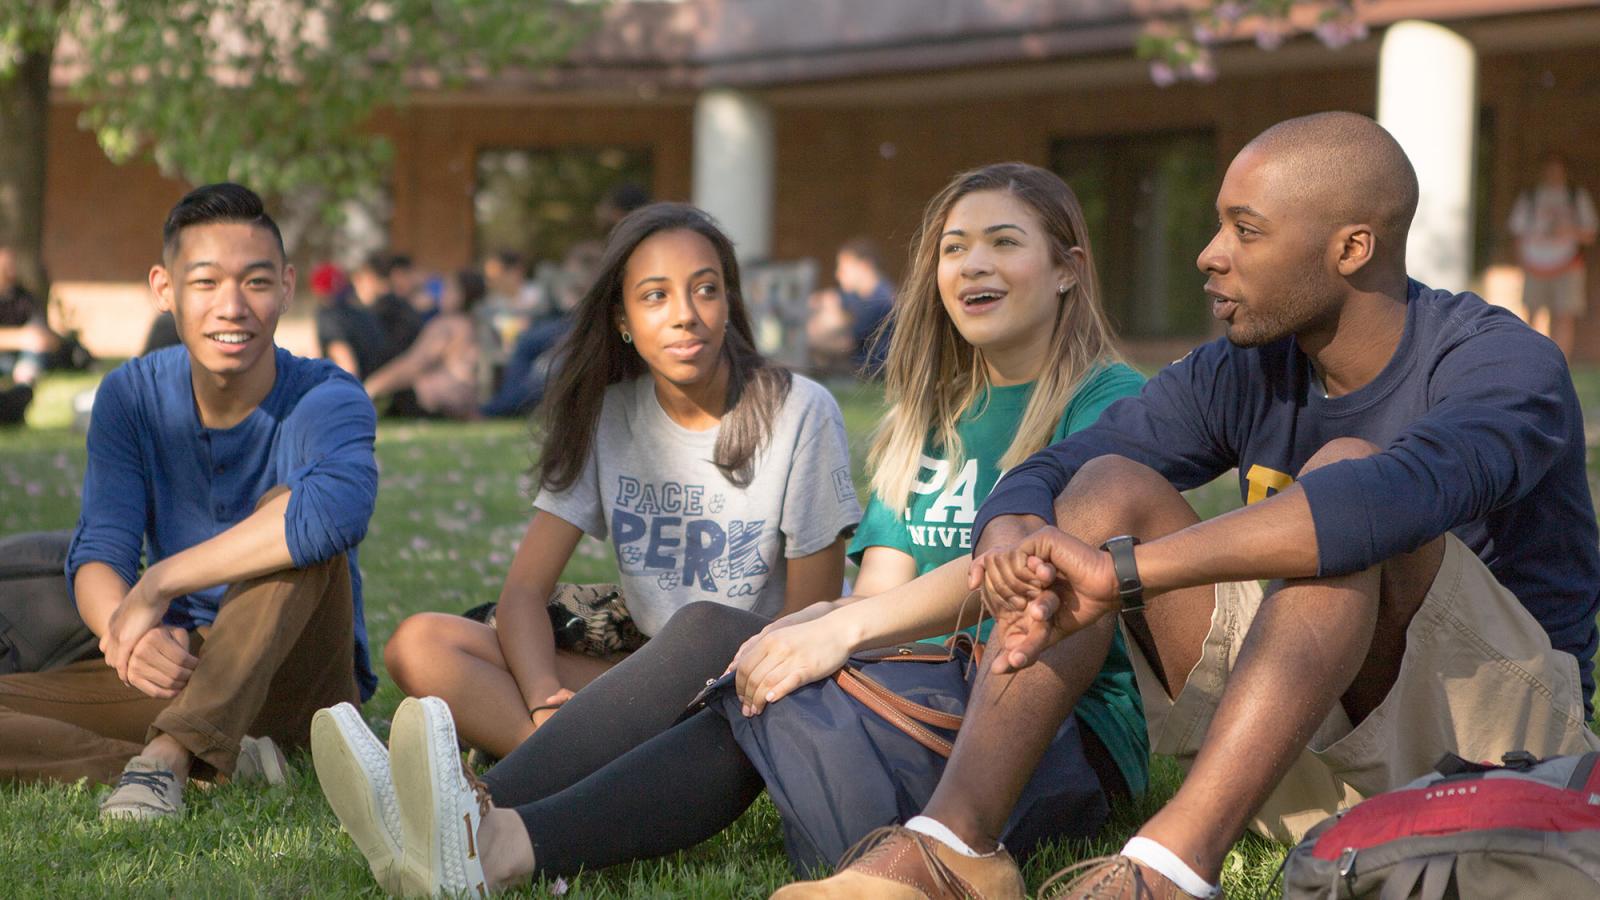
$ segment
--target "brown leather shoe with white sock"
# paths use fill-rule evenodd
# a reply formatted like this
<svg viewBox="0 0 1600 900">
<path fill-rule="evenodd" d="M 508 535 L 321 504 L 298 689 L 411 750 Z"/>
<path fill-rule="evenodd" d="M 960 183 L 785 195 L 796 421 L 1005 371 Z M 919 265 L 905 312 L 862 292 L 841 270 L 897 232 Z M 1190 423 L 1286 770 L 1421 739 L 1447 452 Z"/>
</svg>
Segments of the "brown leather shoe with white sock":
<svg viewBox="0 0 1600 900">
<path fill-rule="evenodd" d="M 1086 860 L 1059 871 L 1046 880 L 1039 892 L 1040 900 L 1178 900 L 1189 896 L 1161 877 L 1148 873 L 1129 857 L 1114 855 Z"/>
<path fill-rule="evenodd" d="M 1026 896 L 1026 887 L 1016 863 L 1003 848 L 977 857 L 965 856 L 932 837 L 898 826 L 891 826 L 869 833 L 845 858 L 838 873 L 827 879 L 790 884 L 773 893 L 772 900 L 845 900 L 849 898 L 880 900 L 1018 900 Z"/>
</svg>

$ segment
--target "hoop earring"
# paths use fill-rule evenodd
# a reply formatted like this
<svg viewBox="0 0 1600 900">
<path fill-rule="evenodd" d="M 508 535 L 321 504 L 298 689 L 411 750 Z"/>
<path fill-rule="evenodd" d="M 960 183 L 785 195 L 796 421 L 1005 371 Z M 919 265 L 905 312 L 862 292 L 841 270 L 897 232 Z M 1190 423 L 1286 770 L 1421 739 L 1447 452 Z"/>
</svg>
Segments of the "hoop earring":
<svg viewBox="0 0 1600 900">
<path fill-rule="evenodd" d="M 624 330 L 621 333 L 621 339 L 626 344 L 631 344 L 634 340 L 629 332 Z"/>
</svg>

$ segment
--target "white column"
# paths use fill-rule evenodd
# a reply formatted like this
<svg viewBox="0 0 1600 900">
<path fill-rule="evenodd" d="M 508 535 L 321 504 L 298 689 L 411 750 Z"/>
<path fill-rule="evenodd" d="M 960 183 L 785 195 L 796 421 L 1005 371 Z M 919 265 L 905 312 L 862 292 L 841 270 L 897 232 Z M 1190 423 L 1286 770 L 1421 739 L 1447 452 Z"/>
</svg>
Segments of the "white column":
<svg viewBox="0 0 1600 900">
<path fill-rule="evenodd" d="M 693 202 L 713 216 L 733 240 L 741 262 L 770 257 L 772 241 L 774 162 L 773 122 L 771 112 L 760 99 L 734 89 L 716 88 L 705 91 L 698 97 L 694 111 Z"/>
<path fill-rule="evenodd" d="M 1387 29 L 1380 50 L 1377 120 L 1400 142 L 1416 170 L 1420 186 L 1419 206 L 1408 240 L 1407 265 L 1410 275 L 1433 287 L 1457 291 L 1469 288 L 1473 224 L 1472 185 L 1477 119 L 1476 85 L 1477 65 L 1475 50 L 1463 36 L 1438 25 L 1417 21 L 1402 21 Z"/>
</svg>

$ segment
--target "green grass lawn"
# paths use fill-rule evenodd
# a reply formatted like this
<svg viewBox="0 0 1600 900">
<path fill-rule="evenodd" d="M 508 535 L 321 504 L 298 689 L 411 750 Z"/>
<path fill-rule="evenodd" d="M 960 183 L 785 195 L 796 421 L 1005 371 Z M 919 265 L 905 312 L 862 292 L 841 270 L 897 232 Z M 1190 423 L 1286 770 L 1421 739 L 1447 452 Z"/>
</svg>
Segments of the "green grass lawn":
<svg viewBox="0 0 1600 900">
<path fill-rule="evenodd" d="M 188 814 L 181 821 L 143 827 L 102 825 L 96 815 L 98 785 L 0 787 L 0 893 L 10 897 L 261 896 L 272 897 L 381 895 L 354 846 L 342 833 L 319 793 L 307 755 L 292 758 L 296 776 L 289 789 L 268 791 L 230 786 L 187 792 Z M 422 610 L 458 610 L 495 598 L 530 513 L 528 472 L 532 453 L 526 427 L 518 424 L 384 423 L 376 448 L 382 474 L 378 506 L 362 551 L 369 633 L 381 677 L 383 644 L 403 617 Z M 673 857 L 580 876 L 567 884 L 537 884 L 521 894 L 585 897 L 762 897 L 788 878 L 776 812 L 764 797 L 733 828 L 697 849 Z M 71 527 L 76 520 L 85 456 L 82 436 L 70 430 L 72 396 L 94 384 L 95 375 L 56 375 L 43 384 L 26 428 L 0 431 L 0 534 Z M 1114 850 L 1176 789 L 1177 766 L 1158 758 L 1150 795 L 1116 809 L 1102 840 L 1059 847 L 1035 857 L 1027 871 L 1031 886 L 1073 860 Z M 1224 883 L 1230 895 L 1253 897 L 1271 880 L 1284 851 L 1264 841 L 1247 836 L 1226 861 Z M 837 381 L 831 385 L 844 410 L 860 488 L 867 436 L 880 415 L 881 392 L 873 386 Z M 616 571 L 608 547 L 586 538 L 564 576 L 569 581 L 612 581 Z M 1203 515 L 1211 516 L 1238 504 L 1235 484 L 1225 478 L 1191 495 Z M 363 712 L 381 736 L 402 694 L 386 679 Z M 1578 380 L 1585 407 L 1600 416 L 1600 372 L 1585 371 Z"/>
</svg>

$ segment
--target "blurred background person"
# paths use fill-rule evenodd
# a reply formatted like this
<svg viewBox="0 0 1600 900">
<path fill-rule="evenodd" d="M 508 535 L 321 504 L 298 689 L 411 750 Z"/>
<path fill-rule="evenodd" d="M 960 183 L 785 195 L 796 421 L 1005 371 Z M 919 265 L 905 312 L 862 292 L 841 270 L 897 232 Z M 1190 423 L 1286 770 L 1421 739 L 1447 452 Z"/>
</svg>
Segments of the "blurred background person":
<svg viewBox="0 0 1600 900">
<path fill-rule="evenodd" d="M 406 302 L 424 324 L 439 312 L 440 294 L 429 290 L 429 280 L 422 271 L 417 268 L 411 256 L 405 253 L 394 253 L 390 260 L 389 280 L 391 293 Z"/>
<path fill-rule="evenodd" d="M 603 236 L 608 235 L 618 222 L 635 210 L 652 203 L 651 193 L 639 184 L 630 181 L 621 183 L 612 188 L 595 208 L 595 218 Z"/>
<path fill-rule="evenodd" d="M 408 350 L 422 330 L 422 317 L 405 297 L 398 292 L 394 276 L 397 271 L 401 273 L 399 287 L 409 290 L 416 289 L 409 258 L 381 251 L 370 254 L 351 276 L 351 285 L 360 303 L 369 310 L 381 329 L 385 344 L 385 363 Z"/>
<path fill-rule="evenodd" d="M 318 304 L 315 321 L 317 338 L 321 354 L 358 379 L 374 372 L 387 360 L 384 335 L 374 316 L 358 302 L 345 274 L 337 265 L 325 262 L 313 269 L 310 282 Z"/>
<path fill-rule="evenodd" d="M 0 380 L 0 424 L 22 423 L 25 410 L 32 399 L 34 382 L 61 346 L 61 339 L 49 328 L 43 305 L 35 295 L 18 281 L 15 252 L 11 247 L 0 245 L 0 379 L 9 379 L 9 385 Z"/>
<path fill-rule="evenodd" d="M 847 373 L 875 377 L 881 368 L 888 336 L 878 339 L 877 332 L 893 306 L 893 286 L 883 272 L 880 255 L 872 241 L 858 237 L 843 244 L 837 252 L 835 277 L 837 288 L 818 292 L 811 299 L 811 315 L 807 322 L 807 344 L 814 366 L 820 371 L 839 374 Z"/>
<path fill-rule="evenodd" d="M 366 391 L 375 402 L 391 397 L 388 411 L 390 415 L 443 417 L 465 419 L 477 416 L 479 348 L 472 311 L 486 296 L 485 279 L 475 270 L 461 270 L 445 281 L 439 313 L 426 324 L 414 343 L 404 352 L 364 380 Z"/>
<path fill-rule="evenodd" d="M 520 335 L 505 365 L 499 386 L 492 399 L 479 410 L 485 417 L 514 417 L 530 413 L 542 398 L 557 347 L 570 329 L 572 312 L 592 284 L 599 267 L 604 244 L 598 241 L 585 241 L 571 247 L 562 261 L 560 282 L 554 292 L 555 315 L 535 323 Z"/>
<path fill-rule="evenodd" d="M 1571 179 L 1564 157 L 1552 152 L 1544 157 L 1538 183 L 1517 197 L 1509 227 L 1516 240 L 1518 261 L 1524 272 L 1523 302 L 1530 324 L 1555 342 L 1570 360 L 1574 345 L 1577 319 L 1585 313 L 1587 302 L 1586 267 L 1583 248 L 1594 243 L 1600 226 L 1592 196 Z"/>
</svg>

